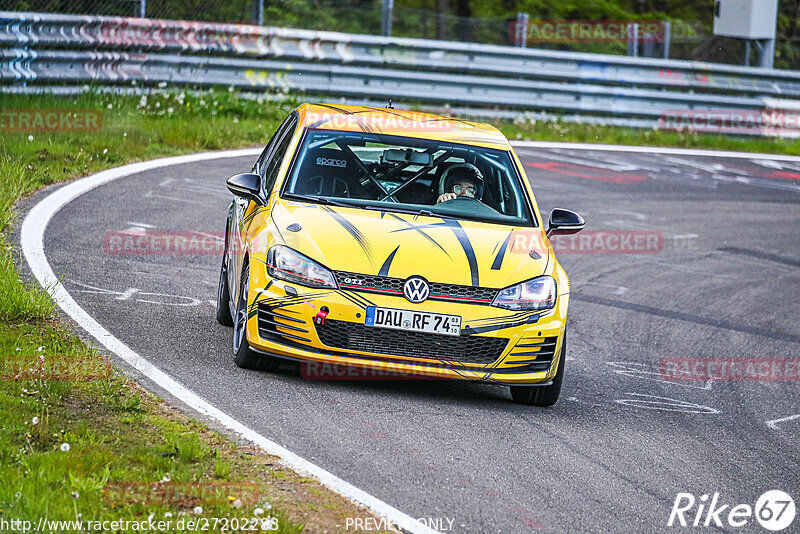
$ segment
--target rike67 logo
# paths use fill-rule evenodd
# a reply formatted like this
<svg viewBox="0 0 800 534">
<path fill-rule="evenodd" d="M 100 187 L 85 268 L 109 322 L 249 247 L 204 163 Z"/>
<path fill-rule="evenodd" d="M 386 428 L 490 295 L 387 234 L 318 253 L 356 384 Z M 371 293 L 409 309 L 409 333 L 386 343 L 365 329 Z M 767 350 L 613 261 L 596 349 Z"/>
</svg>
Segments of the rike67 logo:
<svg viewBox="0 0 800 534">
<path fill-rule="evenodd" d="M 784 530 L 793 523 L 796 513 L 795 504 L 791 496 L 781 490 L 771 490 L 762 494 L 755 502 L 754 507 L 747 503 L 737 504 L 725 504 L 720 498 L 720 494 L 715 492 L 712 496 L 704 494 L 698 498 L 689 493 L 678 493 L 674 502 L 667 525 L 671 526 L 694 527 L 746 527 L 754 519 L 765 529 L 776 532 Z"/>
</svg>

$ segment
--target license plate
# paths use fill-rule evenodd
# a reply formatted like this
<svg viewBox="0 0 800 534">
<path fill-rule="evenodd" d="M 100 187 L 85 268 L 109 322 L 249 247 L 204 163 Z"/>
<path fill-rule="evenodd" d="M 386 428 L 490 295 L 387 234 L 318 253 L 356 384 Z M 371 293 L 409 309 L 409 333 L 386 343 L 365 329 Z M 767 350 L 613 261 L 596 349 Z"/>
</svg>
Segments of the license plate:
<svg viewBox="0 0 800 534">
<path fill-rule="evenodd" d="M 425 312 L 369 306 L 366 310 L 365 326 L 378 327 L 417 332 L 431 333 L 455 336 L 459 336 L 461 329 L 461 316 Z"/>
</svg>

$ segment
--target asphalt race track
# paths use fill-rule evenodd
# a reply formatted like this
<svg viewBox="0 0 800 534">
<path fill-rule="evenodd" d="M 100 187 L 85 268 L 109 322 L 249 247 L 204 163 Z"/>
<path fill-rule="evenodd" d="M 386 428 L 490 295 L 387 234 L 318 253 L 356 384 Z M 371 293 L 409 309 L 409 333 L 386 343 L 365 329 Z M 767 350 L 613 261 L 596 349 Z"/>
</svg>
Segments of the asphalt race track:
<svg viewBox="0 0 800 534">
<path fill-rule="evenodd" d="M 565 384 L 560 402 L 550 410 L 513 405 L 506 387 L 452 382 L 308 381 L 291 364 L 274 374 L 238 370 L 230 356 L 232 330 L 215 323 L 214 312 L 220 257 L 217 253 L 190 255 L 120 255 L 105 251 L 108 232 L 179 232 L 215 240 L 222 234 L 230 197 L 223 180 L 234 173 L 249 170 L 255 158 L 230 159 L 168 167 L 117 180 L 77 198 L 55 216 L 45 235 L 45 253 L 70 294 L 109 331 L 177 380 L 246 425 L 415 518 L 452 519 L 453 532 L 683 532 L 666 526 L 677 493 L 718 494 L 720 505 L 753 504 L 765 490 L 780 489 L 800 500 L 800 381 L 785 379 L 675 381 L 661 375 L 663 359 L 710 358 L 779 362 L 800 356 L 800 163 L 758 159 L 533 148 L 518 148 L 544 214 L 554 207 L 572 208 L 586 217 L 589 240 L 564 243 L 558 257 L 570 275 L 572 288 Z M 614 250 L 609 235 L 625 236 L 629 245 L 637 234 L 656 236 L 655 246 Z M 753 517 L 745 527 L 742 532 L 763 532 Z"/>
</svg>

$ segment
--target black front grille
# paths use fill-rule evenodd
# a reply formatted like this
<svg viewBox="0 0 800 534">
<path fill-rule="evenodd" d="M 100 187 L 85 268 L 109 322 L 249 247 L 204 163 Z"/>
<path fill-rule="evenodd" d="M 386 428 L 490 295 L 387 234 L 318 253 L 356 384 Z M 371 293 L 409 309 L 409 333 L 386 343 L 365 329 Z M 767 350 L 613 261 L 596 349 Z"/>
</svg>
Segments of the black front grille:
<svg viewBox="0 0 800 534">
<path fill-rule="evenodd" d="M 266 306 L 259 304 L 258 313 L 258 327 L 259 335 L 262 339 L 275 340 L 290 340 L 295 341 L 310 342 L 308 327 L 305 320 L 291 316 L 291 312 L 281 309 L 281 313 L 277 313 Z"/>
<path fill-rule="evenodd" d="M 336 271 L 335 276 L 337 282 L 341 288 L 377 293 L 403 296 L 403 287 L 405 283 L 405 279 L 374 275 L 369 275 L 340 271 Z M 479 304 L 490 304 L 499 290 L 492 288 L 479 287 L 433 282 L 429 282 L 430 293 L 429 300 L 435 300 Z"/>
<path fill-rule="evenodd" d="M 364 351 L 387 355 L 424 358 L 470 364 L 488 365 L 496 361 L 501 355 L 508 343 L 508 339 L 476 336 L 450 336 L 426 333 L 420 333 L 382 328 L 368 327 L 362 324 L 328 319 L 323 325 L 315 325 L 320 340 L 327 346 L 340 349 Z"/>
</svg>

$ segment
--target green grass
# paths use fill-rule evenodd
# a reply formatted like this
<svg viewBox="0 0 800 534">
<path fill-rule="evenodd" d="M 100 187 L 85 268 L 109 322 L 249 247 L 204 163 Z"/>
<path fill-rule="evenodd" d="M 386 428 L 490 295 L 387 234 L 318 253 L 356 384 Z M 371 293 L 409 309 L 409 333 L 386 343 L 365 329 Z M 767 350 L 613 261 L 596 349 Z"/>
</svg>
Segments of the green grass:
<svg viewBox="0 0 800 534">
<path fill-rule="evenodd" d="M 248 146 L 263 146 L 279 123 L 297 103 L 283 96 L 245 99 L 230 91 L 187 92 L 170 90 L 144 97 L 91 93 L 68 97 L 0 95 L 0 109 L 90 109 L 102 112 L 102 129 L 92 132 L 2 132 L 0 139 L 0 359 L 0 481 L 0 520 L 36 520 L 43 515 L 53 520 L 145 519 L 152 513 L 156 518 L 251 517 L 258 506 L 279 518 L 280 532 L 335 530 L 330 526 L 344 523 L 344 517 L 366 517 L 368 513 L 318 485 L 314 480 L 293 473 L 256 449 L 241 447 L 183 415 L 108 367 L 107 359 L 86 345 L 55 319 L 53 305 L 45 291 L 21 280 L 18 261 L 7 235 L 16 224 L 14 204 L 43 186 L 127 163 L 178 154 Z M 547 122 L 518 121 L 496 123 L 509 138 L 711 148 L 794 154 L 800 153 L 798 141 L 747 139 Z M 134 490 L 155 486 L 177 495 L 173 500 L 142 503 Z M 68 379 L 54 379 L 48 374 L 52 369 L 83 369 Z M 195 493 L 204 488 L 213 497 L 200 514 L 193 509 L 202 501 Z M 258 497 L 250 500 L 252 486 L 256 486 Z M 243 506 L 235 507 L 237 497 Z"/>
<path fill-rule="evenodd" d="M 26 519 L 34 521 L 41 516 L 57 520 L 82 518 L 95 520 L 142 519 L 154 513 L 158 517 L 252 517 L 256 507 L 264 509 L 269 500 L 256 494 L 256 488 L 264 482 L 251 474 L 258 466 L 232 444 L 203 426 L 172 414 L 154 397 L 115 373 L 83 382 L 45 379 L 15 380 L 7 372 L 9 360 L 28 360 L 35 369 L 40 360 L 102 360 L 102 356 L 59 327 L 20 324 L 0 326 L 0 348 L 4 357 L 4 379 L 0 385 L 0 412 L 3 416 L 0 450 L 2 484 L 0 488 L 0 517 L 4 519 Z M 138 496 L 161 481 L 161 488 L 170 488 L 156 503 L 138 504 Z M 278 515 L 281 532 L 297 532 L 301 528 L 273 509 Z M 226 462 L 230 467 L 222 478 L 216 466 Z M 307 503 L 303 508 L 314 510 L 315 503 Z M 198 504 L 204 509 L 201 514 L 193 510 Z M 242 500 L 242 507 L 233 506 L 236 499 Z M 258 493 L 270 493 L 258 487 Z"/>
</svg>

